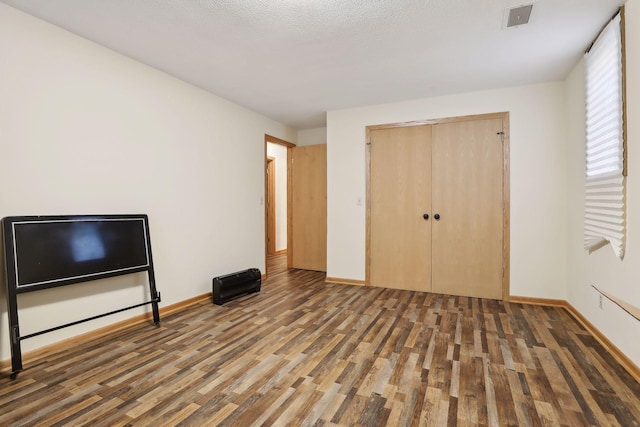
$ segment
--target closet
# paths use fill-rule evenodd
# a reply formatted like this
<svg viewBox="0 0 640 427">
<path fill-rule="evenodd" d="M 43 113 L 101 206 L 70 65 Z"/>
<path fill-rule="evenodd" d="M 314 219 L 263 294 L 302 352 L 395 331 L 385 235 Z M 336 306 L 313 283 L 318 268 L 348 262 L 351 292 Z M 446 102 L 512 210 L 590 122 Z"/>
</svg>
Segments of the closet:
<svg viewBox="0 0 640 427">
<path fill-rule="evenodd" d="M 508 113 L 498 113 L 478 116 L 403 124 L 371 126 L 367 128 L 367 284 L 374 286 L 497 299 L 503 299 L 508 293 Z"/>
</svg>

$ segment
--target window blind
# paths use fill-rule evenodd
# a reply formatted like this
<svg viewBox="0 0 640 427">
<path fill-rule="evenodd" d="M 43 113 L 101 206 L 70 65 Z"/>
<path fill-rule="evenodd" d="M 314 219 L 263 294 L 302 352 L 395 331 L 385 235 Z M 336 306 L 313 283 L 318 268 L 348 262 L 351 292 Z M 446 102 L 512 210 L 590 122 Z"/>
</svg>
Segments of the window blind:
<svg viewBox="0 0 640 427">
<path fill-rule="evenodd" d="M 621 16 L 619 12 L 610 22 L 601 33 L 585 57 L 586 81 L 586 175 L 584 221 L 584 243 L 586 251 L 591 252 L 609 243 L 618 257 L 622 259 L 624 255 L 625 231 L 626 224 L 625 211 L 625 192 L 624 147 L 623 104 L 624 100 L 623 75 L 623 54 Z"/>
</svg>

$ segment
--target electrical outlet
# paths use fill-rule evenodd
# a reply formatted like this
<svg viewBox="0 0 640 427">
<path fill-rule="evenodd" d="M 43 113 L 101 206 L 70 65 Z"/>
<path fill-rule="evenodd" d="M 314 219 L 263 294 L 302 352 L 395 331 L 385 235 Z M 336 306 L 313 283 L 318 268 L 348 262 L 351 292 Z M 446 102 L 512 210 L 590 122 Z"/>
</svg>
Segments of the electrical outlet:
<svg viewBox="0 0 640 427">
<path fill-rule="evenodd" d="M 603 310 L 603 297 L 600 293 L 599 298 L 599 309 Z"/>
</svg>

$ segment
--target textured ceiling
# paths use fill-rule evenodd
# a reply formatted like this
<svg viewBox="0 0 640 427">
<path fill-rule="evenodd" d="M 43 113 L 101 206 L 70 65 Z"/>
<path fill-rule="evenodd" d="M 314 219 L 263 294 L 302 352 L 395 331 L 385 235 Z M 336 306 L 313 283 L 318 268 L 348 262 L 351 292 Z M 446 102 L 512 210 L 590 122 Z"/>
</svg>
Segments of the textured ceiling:
<svg viewBox="0 0 640 427">
<path fill-rule="evenodd" d="M 324 126 L 326 111 L 351 107 L 564 79 L 601 28 L 624 0 L 216 0 L 0 0 L 10 5 L 184 80 L 241 105 L 299 129 Z M 503 30 L 505 8 L 534 2 L 529 25 Z"/>
</svg>

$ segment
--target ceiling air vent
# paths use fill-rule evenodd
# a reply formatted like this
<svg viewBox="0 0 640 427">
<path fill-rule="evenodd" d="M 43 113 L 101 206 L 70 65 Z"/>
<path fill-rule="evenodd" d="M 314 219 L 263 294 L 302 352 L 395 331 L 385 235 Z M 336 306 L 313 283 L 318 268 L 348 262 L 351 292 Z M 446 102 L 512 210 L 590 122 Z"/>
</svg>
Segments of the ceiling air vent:
<svg viewBox="0 0 640 427">
<path fill-rule="evenodd" d="M 507 13 L 506 26 L 507 28 L 520 26 L 528 23 L 532 10 L 533 4 L 529 4 L 511 8 L 507 8 Z"/>
</svg>

